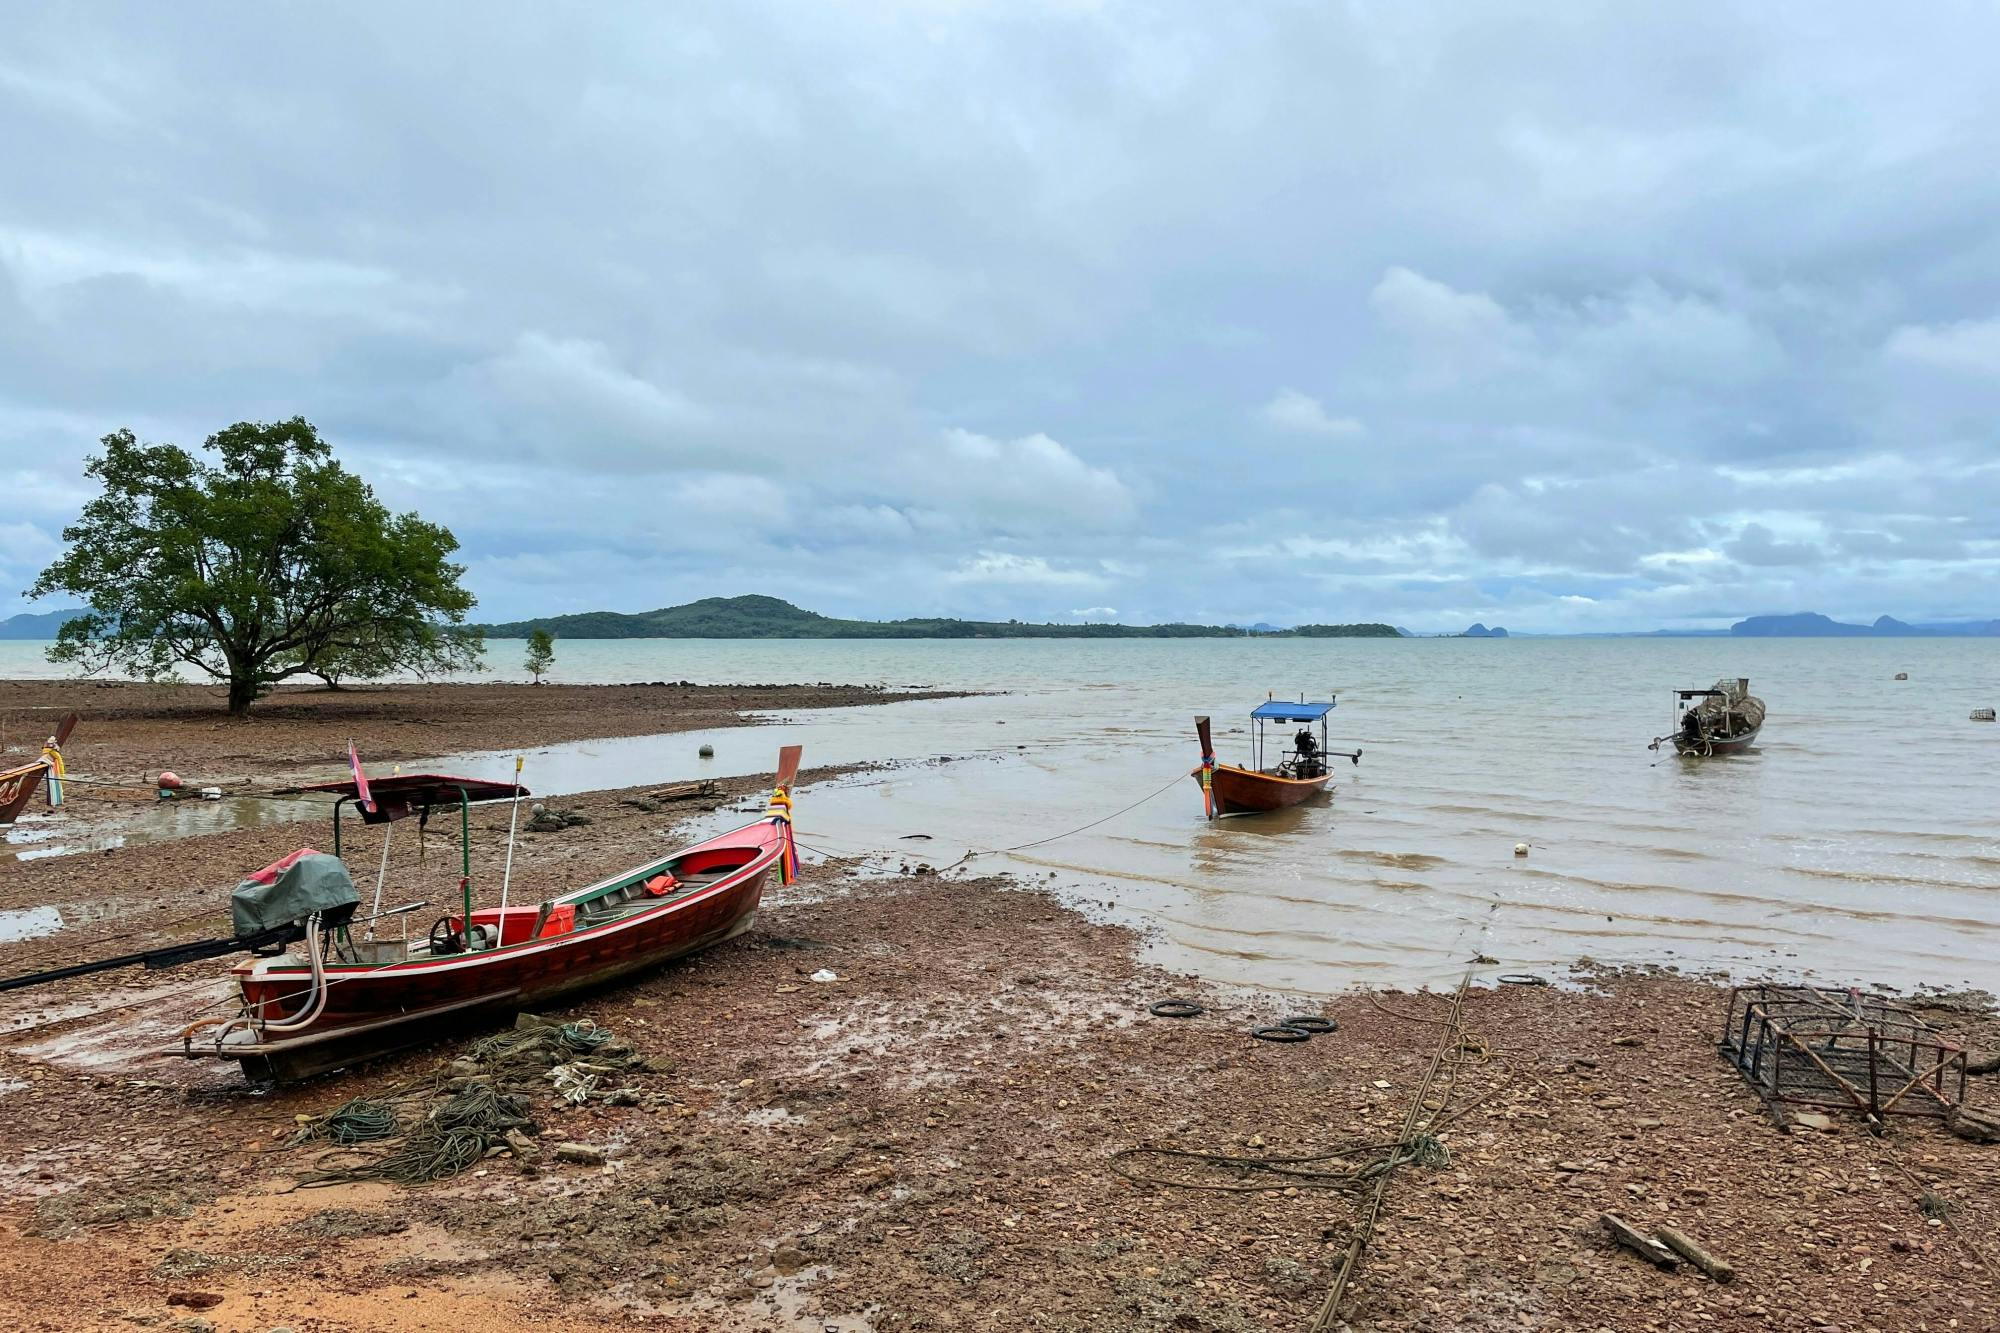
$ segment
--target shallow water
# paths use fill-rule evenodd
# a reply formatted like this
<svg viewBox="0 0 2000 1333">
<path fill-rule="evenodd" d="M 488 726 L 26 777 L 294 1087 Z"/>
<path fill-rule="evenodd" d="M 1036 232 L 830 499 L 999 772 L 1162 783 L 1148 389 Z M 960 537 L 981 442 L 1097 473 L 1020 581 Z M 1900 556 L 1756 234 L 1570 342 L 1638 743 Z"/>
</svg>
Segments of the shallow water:
<svg viewBox="0 0 2000 1333">
<path fill-rule="evenodd" d="M 1010 847 L 1067 832 L 1168 789 L 1096 827 L 973 865 L 1048 874 L 1162 933 L 1162 957 L 1228 981 L 1317 992 L 1365 981 L 1450 981 L 1476 951 L 1514 970 L 1552 971 L 1578 956 L 1897 983 L 2000 985 L 2000 837 L 1993 810 L 2000 727 L 1967 721 L 1968 710 L 2000 698 L 2000 643 L 1972 640 L 1351 640 L 559 643 L 558 676 L 715 682 L 839 680 L 1008 690 L 1001 696 L 798 714 L 772 727 L 581 743 L 528 752 L 525 785 L 543 794 L 769 770 L 780 742 L 804 741 L 809 763 L 956 758 L 810 791 L 799 803 L 801 837 L 811 847 L 949 864 L 970 848 Z M 1196 786 L 1181 777 L 1198 757 L 1190 716 L 1212 713 L 1223 759 L 1245 758 L 1244 716 L 1270 689 L 1287 698 L 1338 691 L 1334 743 L 1367 751 L 1359 767 L 1337 764 L 1334 795 L 1279 815 L 1204 822 Z M 1760 748 L 1744 756 L 1696 763 L 1657 757 L 1645 743 L 1670 727 L 1670 689 L 1703 684 L 1744 674 L 1771 708 Z M 507 777 L 513 757 L 494 753 L 439 761 L 471 776 Z"/>
</svg>

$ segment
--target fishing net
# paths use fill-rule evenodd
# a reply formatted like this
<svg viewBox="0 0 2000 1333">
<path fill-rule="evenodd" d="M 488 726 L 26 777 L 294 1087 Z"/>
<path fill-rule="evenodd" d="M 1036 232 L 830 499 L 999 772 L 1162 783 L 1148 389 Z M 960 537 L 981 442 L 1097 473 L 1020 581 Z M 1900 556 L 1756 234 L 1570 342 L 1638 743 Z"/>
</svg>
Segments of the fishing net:
<svg viewBox="0 0 2000 1333">
<path fill-rule="evenodd" d="M 1765 720 L 1765 702 L 1747 692 L 1747 682 L 1737 678 L 1726 678 L 1718 681 L 1714 687 L 1717 693 L 1705 698 L 1691 711 L 1699 717 L 1706 733 L 1717 736 L 1732 736 L 1759 729 Z"/>
<path fill-rule="evenodd" d="M 498 1149 L 520 1145 L 511 1135 L 536 1133 L 528 1089 L 552 1076 L 559 1096 L 580 1103 L 595 1091 L 598 1074 L 612 1072 L 615 1066 L 575 1064 L 582 1056 L 602 1055 L 612 1047 L 612 1033 L 587 1020 L 558 1025 L 523 1016 L 517 1029 L 479 1039 L 428 1082 L 398 1094 L 353 1099 L 303 1124 L 291 1144 L 321 1141 L 335 1145 L 319 1154 L 301 1187 L 375 1180 L 411 1185 L 446 1179 L 465 1171 Z M 625 1068 L 638 1062 L 625 1050 Z"/>
</svg>

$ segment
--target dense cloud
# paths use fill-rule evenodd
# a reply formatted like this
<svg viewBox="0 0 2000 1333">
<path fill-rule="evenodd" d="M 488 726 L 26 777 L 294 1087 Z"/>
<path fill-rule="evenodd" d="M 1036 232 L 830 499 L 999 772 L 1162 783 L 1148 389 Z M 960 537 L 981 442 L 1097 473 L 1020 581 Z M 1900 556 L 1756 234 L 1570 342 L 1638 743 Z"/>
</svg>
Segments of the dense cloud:
<svg viewBox="0 0 2000 1333">
<path fill-rule="evenodd" d="M 657 606 L 707 594 L 766 591 L 836 614 L 1284 621 L 1378 619 L 1423 627 L 1630 628 L 1808 607 L 1847 617 L 1993 615 L 2000 551 L 2000 89 L 1987 70 L 2000 16 L 1975 6 L 1912 14 L 1875 7 L 1246 6 L 890 1 L 662 10 L 11 6 L 0 77 L 0 614 L 10 613 L 85 496 L 82 461 L 113 428 L 191 444 L 233 419 L 308 415 L 394 505 L 418 508 L 460 534 L 485 615 Z"/>
</svg>

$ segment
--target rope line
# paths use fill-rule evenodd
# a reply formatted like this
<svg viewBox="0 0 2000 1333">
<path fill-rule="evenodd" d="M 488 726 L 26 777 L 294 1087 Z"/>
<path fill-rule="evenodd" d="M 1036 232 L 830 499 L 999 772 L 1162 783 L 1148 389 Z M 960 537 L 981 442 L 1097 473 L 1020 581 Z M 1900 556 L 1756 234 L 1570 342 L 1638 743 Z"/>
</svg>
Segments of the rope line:
<svg viewBox="0 0 2000 1333">
<path fill-rule="evenodd" d="M 1447 1025 L 1406 1115 L 1398 1146 L 1412 1145 L 1421 1120 L 1427 1125 L 1421 1136 L 1427 1139 L 1456 1088 L 1459 1071 L 1468 1052 L 1468 1035 L 1461 1024 L 1464 1002 L 1474 972 L 1468 967 L 1452 999 Z M 1402 1163 L 1393 1158 L 1379 1174 L 1333 1284 L 1309 1328 L 1309 1333 L 1329 1333 L 1338 1324 L 1338 1309 L 1353 1278 L 1359 1269 L 1396 1166 Z M 1427 1105 L 1434 1082 L 1449 1052 L 1455 1052 L 1444 1098 L 1435 1111 Z"/>
<path fill-rule="evenodd" d="M 1168 783 L 1127 806 L 1084 825 L 1047 837 L 1007 847 L 981 850 L 968 850 L 964 857 L 944 868 L 949 870 L 976 857 L 1011 853 L 1041 846 L 1070 837 L 1116 819 L 1155 799 L 1185 779 L 1186 773 L 1177 773 Z"/>
</svg>

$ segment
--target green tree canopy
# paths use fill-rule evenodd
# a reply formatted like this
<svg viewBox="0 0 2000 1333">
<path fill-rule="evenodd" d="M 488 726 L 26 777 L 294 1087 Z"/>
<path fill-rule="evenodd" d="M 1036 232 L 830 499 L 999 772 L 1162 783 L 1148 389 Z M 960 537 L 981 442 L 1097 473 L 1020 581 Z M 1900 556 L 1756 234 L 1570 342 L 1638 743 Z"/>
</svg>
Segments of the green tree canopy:
<svg viewBox="0 0 2000 1333">
<path fill-rule="evenodd" d="M 49 657 L 98 670 L 115 665 L 151 680 L 186 666 L 228 684 L 228 711 L 239 717 L 278 681 L 347 659 L 378 675 L 398 664 L 436 666 L 438 653 L 463 652 L 464 639 L 453 637 L 475 599 L 458 585 L 465 568 L 448 560 L 458 543 L 448 530 L 409 513 L 393 515 L 362 480 L 344 469 L 309 422 L 297 417 L 280 423 L 236 423 L 203 444 L 214 463 L 171 444 L 143 444 L 127 429 L 106 436 L 86 470 L 104 489 L 62 533 L 68 550 L 42 573 L 28 596 L 66 593 L 86 600 L 89 611 L 62 626 Z"/>
<path fill-rule="evenodd" d="M 524 666 L 534 675 L 534 684 L 541 684 L 541 676 L 550 670 L 554 661 L 554 638 L 547 629 L 537 628 L 530 632 Z"/>
</svg>

